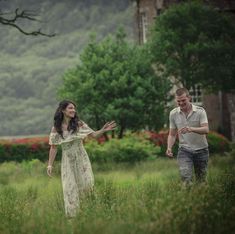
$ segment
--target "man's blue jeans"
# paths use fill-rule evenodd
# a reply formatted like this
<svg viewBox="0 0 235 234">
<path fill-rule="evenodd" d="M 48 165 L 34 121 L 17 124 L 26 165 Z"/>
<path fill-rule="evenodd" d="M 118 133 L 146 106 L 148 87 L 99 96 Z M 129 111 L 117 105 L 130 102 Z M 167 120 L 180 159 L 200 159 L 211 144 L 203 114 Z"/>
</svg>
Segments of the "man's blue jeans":
<svg viewBox="0 0 235 234">
<path fill-rule="evenodd" d="M 180 172 L 181 178 L 184 183 L 188 184 L 192 182 L 193 173 L 193 169 L 194 167 L 195 176 L 197 181 L 200 182 L 204 182 L 206 179 L 207 169 L 209 156 L 209 152 L 208 148 L 206 148 L 198 150 L 192 150 L 181 147 L 180 146 L 177 157 Z"/>
</svg>

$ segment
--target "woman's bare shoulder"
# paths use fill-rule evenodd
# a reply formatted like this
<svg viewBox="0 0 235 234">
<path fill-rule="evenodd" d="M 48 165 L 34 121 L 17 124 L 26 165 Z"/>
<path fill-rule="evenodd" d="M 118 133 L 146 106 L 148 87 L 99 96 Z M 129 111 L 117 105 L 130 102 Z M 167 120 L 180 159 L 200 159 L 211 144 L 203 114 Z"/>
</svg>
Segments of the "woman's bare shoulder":
<svg viewBox="0 0 235 234">
<path fill-rule="evenodd" d="M 51 130 L 51 133 L 57 133 L 56 128 L 53 126 Z"/>
</svg>

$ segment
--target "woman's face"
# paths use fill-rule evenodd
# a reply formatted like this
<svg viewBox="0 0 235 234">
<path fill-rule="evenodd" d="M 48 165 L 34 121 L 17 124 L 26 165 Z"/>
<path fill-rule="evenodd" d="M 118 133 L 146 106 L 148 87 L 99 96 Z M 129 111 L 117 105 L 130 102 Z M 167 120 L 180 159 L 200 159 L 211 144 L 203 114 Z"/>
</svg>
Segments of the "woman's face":
<svg viewBox="0 0 235 234">
<path fill-rule="evenodd" d="M 63 110 L 63 113 L 65 117 L 69 118 L 73 118 L 74 117 L 76 112 L 75 107 L 71 102 L 70 105 L 69 103 L 65 110 Z"/>
</svg>

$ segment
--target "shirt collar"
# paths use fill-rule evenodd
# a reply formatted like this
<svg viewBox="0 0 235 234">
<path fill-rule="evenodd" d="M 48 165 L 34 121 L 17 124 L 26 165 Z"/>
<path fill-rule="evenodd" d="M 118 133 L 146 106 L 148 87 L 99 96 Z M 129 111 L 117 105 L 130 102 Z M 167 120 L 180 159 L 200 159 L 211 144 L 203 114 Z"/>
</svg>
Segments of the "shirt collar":
<svg viewBox="0 0 235 234">
<path fill-rule="evenodd" d="M 196 106 L 191 103 L 192 107 L 192 111 L 195 112 L 196 112 Z M 180 107 L 177 107 L 177 112 L 180 113 L 181 112 Z"/>
<path fill-rule="evenodd" d="M 195 105 L 192 104 L 192 111 L 195 112 L 196 112 L 196 108 L 197 109 Z"/>
</svg>

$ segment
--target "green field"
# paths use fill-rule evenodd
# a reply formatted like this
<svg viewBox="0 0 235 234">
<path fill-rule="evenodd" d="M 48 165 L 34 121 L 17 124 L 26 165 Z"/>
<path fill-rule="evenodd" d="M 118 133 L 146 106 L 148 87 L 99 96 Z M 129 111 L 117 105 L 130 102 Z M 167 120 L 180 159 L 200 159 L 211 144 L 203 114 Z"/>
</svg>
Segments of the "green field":
<svg viewBox="0 0 235 234">
<path fill-rule="evenodd" d="M 94 194 L 83 200 L 78 216 L 73 219 L 68 219 L 64 216 L 63 201 L 60 178 L 60 165 L 57 161 L 54 169 L 54 176 L 51 180 L 46 174 L 46 165 L 36 160 L 17 164 L 12 162 L 0 164 L 0 233 L 98 233 L 191 233 L 233 233 L 235 229 L 235 155 L 234 150 L 231 154 L 223 156 L 211 156 L 209 164 L 208 185 L 194 185 L 189 188 L 183 187 L 180 182 L 176 160 L 170 160 L 162 158 L 133 165 L 123 164 L 93 165 L 96 183 Z"/>
</svg>

